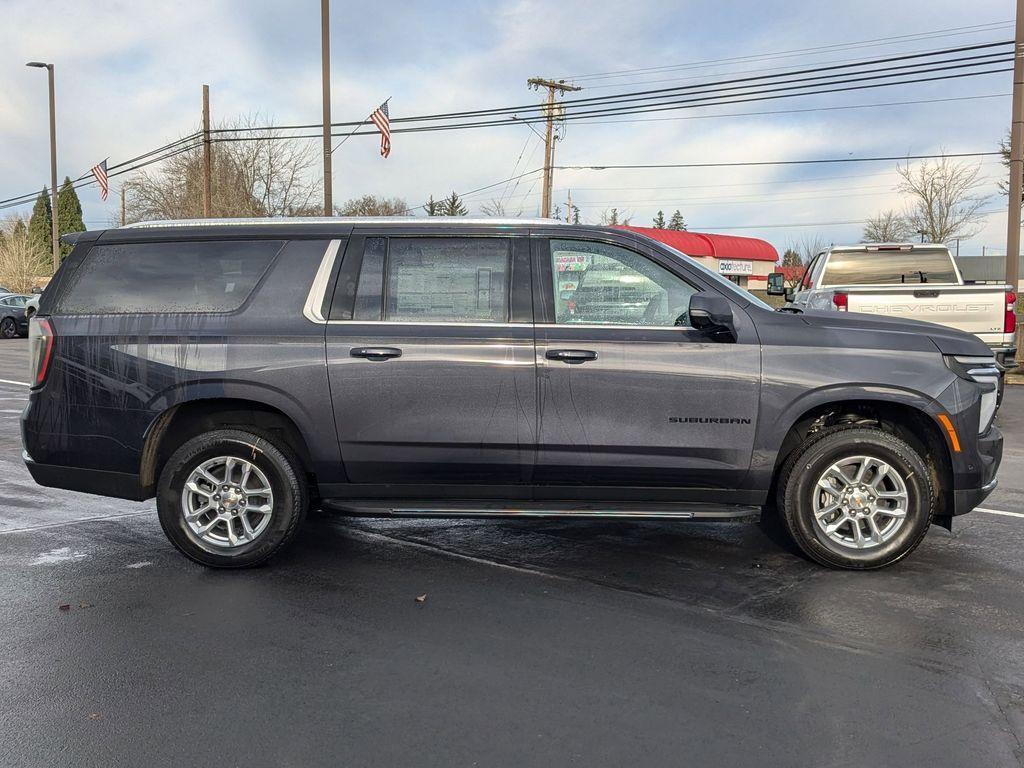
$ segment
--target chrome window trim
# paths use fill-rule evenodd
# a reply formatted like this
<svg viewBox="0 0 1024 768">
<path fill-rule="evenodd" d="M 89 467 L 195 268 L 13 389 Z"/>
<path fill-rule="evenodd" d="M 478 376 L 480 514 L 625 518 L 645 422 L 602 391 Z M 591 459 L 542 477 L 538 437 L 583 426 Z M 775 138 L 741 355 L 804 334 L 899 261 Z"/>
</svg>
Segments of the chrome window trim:
<svg viewBox="0 0 1024 768">
<path fill-rule="evenodd" d="M 414 326 L 421 327 L 432 326 L 455 327 L 500 327 L 527 328 L 531 327 L 532 323 L 521 322 L 517 323 L 503 322 L 471 322 L 449 321 L 402 321 L 380 320 L 327 320 L 328 325 L 374 325 L 397 326 Z"/>
<path fill-rule="evenodd" d="M 329 243 L 313 281 L 303 309 L 303 315 L 309 320 L 316 323 L 323 324 L 327 322 L 322 313 L 322 308 L 329 282 L 341 243 L 341 239 L 333 239 Z"/>
<path fill-rule="evenodd" d="M 536 324 L 536 328 L 547 328 L 570 329 L 576 328 L 583 329 L 589 329 L 612 330 L 620 329 L 625 330 L 663 330 L 682 331 L 695 330 L 690 326 L 660 326 L 644 325 L 622 324 L 593 324 L 555 323 L 546 323 L 542 324 Z"/>
</svg>

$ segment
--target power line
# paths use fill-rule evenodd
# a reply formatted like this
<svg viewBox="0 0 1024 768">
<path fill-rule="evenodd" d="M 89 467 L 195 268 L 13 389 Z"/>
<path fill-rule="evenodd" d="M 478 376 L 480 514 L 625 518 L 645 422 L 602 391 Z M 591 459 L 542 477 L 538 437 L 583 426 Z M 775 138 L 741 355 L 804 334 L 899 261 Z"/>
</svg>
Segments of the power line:
<svg viewBox="0 0 1024 768">
<path fill-rule="evenodd" d="M 950 153 L 856 158 L 851 157 L 802 160 L 727 162 L 699 163 L 622 164 L 590 165 L 559 165 L 554 167 L 559 170 L 593 170 L 598 171 L 620 169 L 703 168 L 800 165 L 890 161 L 967 157 L 1002 156 L 1001 152 Z"/>
<path fill-rule="evenodd" d="M 787 58 L 819 52 L 883 46 L 903 42 L 912 42 L 923 39 L 931 39 L 987 31 L 1012 26 L 1013 20 L 999 22 L 991 22 L 983 24 L 949 28 L 929 32 L 913 33 L 902 35 L 799 49 L 793 49 L 772 54 L 758 54 L 701 61 L 682 64 L 630 69 L 571 76 L 565 76 L 566 80 L 604 79 L 639 73 L 649 73 L 684 69 L 703 68 L 717 64 L 748 61 L 760 61 Z"/>
<path fill-rule="evenodd" d="M 693 95 L 738 89 L 740 84 L 761 81 L 800 82 L 796 80 L 781 80 L 795 76 L 918 59 L 1010 46 L 1014 41 L 1007 40 L 857 61 L 853 63 L 823 67 L 814 67 L 787 71 L 772 75 L 714 80 L 680 87 L 628 92 L 588 98 L 567 99 L 560 103 L 567 107 L 580 106 L 599 107 L 621 101 L 651 100 L 686 91 L 695 91 Z M 542 122 L 545 118 L 543 105 L 531 103 L 509 106 L 392 118 L 392 132 L 411 131 L 393 127 L 405 123 L 417 123 L 505 115 L 524 111 L 538 114 L 516 120 L 520 122 Z M 1002 56 L 1012 57 L 1012 50 L 1001 54 L 997 52 L 973 57 L 964 56 L 952 59 L 900 65 L 895 67 L 877 69 L 878 72 L 946 64 L 962 64 L 973 58 L 979 67 L 984 59 Z M 255 126 L 214 129 L 211 133 L 242 133 L 274 130 L 281 131 L 319 129 L 323 126 L 318 123 L 280 126 Z M 332 127 L 347 128 L 360 125 L 364 120 L 332 123 Z M 804 79 L 838 79 L 838 75 Z M 717 89 L 713 87 L 731 85 L 736 87 Z M 863 72 L 850 72 L 849 75 L 871 74 Z M 901 76 L 895 71 L 891 77 Z M 904 75 L 917 73 L 904 71 Z M 763 85 L 777 84 L 769 82 Z"/>
</svg>

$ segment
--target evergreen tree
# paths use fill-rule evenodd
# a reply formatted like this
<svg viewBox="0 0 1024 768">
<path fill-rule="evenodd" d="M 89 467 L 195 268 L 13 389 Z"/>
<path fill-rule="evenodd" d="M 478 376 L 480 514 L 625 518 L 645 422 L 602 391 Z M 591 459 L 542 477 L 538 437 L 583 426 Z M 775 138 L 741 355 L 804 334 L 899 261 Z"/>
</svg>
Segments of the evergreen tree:
<svg viewBox="0 0 1024 768">
<path fill-rule="evenodd" d="M 453 190 L 451 195 L 444 199 L 439 205 L 439 215 L 450 216 L 464 216 L 468 214 L 468 210 L 457 193 Z"/>
<path fill-rule="evenodd" d="M 684 231 L 688 228 L 681 213 L 678 208 L 672 215 L 668 223 L 667 228 L 671 230 Z"/>
<path fill-rule="evenodd" d="M 561 207 L 557 204 L 551 217 L 557 220 L 561 220 L 562 218 Z"/>
<path fill-rule="evenodd" d="M 572 224 L 580 224 L 580 210 L 578 206 L 572 205 Z"/>
<path fill-rule="evenodd" d="M 654 218 L 653 223 L 653 227 L 659 229 L 665 229 L 666 225 L 666 221 L 662 210 L 659 210 Z"/>
<path fill-rule="evenodd" d="M 61 236 L 67 233 L 85 231 L 86 227 L 83 221 L 81 203 L 69 177 L 66 177 L 58 193 L 57 206 L 57 214 L 58 232 Z M 62 243 L 60 247 L 61 257 L 66 257 L 74 246 Z"/>
<path fill-rule="evenodd" d="M 27 231 L 25 220 L 19 216 L 16 220 L 13 227 L 12 231 L 15 237 L 20 237 L 25 235 Z"/>
<path fill-rule="evenodd" d="M 29 222 L 28 229 L 29 236 L 34 245 L 48 253 L 52 253 L 52 208 L 48 191 L 45 186 L 35 202 Z"/>
<path fill-rule="evenodd" d="M 441 210 L 442 203 L 434 200 L 432 194 L 424 206 L 425 211 L 428 216 L 435 216 L 442 215 Z"/>
<path fill-rule="evenodd" d="M 798 267 L 803 265 L 803 261 L 799 253 L 791 247 L 787 248 L 782 257 L 781 264 L 784 266 Z"/>
</svg>

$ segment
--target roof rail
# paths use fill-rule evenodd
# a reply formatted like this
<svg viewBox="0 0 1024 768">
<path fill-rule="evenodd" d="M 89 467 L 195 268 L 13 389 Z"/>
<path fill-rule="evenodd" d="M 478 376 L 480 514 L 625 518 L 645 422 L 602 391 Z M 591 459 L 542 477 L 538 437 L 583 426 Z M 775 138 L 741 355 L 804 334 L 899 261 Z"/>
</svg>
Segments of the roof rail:
<svg viewBox="0 0 1024 768">
<path fill-rule="evenodd" d="M 547 218 L 472 218 L 457 216 L 431 216 L 425 217 L 389 216 L 387 217 L 276 217 L 254 218 L 225 218 L 162 220 L 139 222 L 126 225 L 122 228 L 161 228 L 217 226 L 294 225 L 310 224 L 319 225 L 331 224 L 344 225 L 406 224 L 415 225 L 449 225 L 458 224 L 469 226 L 497 225 L 501 226 L 524 225 L 545 226 L 564 225 L 568 222 Z"/>
</svg>

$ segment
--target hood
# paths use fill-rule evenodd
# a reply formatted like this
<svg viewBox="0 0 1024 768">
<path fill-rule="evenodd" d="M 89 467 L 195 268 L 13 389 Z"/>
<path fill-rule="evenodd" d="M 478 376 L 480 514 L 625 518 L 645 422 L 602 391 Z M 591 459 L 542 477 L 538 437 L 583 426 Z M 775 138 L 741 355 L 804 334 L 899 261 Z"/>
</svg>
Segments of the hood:
<svg viewBox="0 0 1024 768">
<path fill-rule="evenodd" d="M 886 348 L 914 350 L 920 348 L 921 340 L 927 338 L 941 354 L 969 356 L 991 356 L 991 350 L 973 334 L 929 322 L 852 312 L 818 311 L 808 311 L 795 316 L 808 325 L 822 330 L 874 332 L 884 335 Z"/>
</svg>

